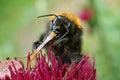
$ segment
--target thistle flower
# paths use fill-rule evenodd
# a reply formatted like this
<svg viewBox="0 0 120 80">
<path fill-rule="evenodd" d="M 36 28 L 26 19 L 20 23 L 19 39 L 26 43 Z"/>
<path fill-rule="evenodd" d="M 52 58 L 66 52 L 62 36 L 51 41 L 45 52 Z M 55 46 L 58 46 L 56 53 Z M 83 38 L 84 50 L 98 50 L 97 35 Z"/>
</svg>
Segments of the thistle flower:
<svg viewBox="0 0 120 80">
<path fill-rule="evenodd" d="M 11 73 L 9 69 L 9 65 L 11 67 L 14 72 L 15 70 L 18 71 L 23 70 L 23 68 L 24 68 L 22 63 L 19 61 L 15 59 L 11 60 L 10 59 L 6 59 L 4 62 L 0 62 L 0 80 L 10 80 L 11 78 Z"/>
<path fill-rule="evenodd" d="M 33 69 L 32 67 L 30 68 L 23 69 L 23 68 L 23 66 L 21 64 L 17 64 L 20 62 L 14 63 L 17 61 L 13 60 L 9 62 L 11 62 L 11 65 L 8 65 L 4 66 L 4 68 L 7 67 L 7 71 L 8 71 L 7 73 L 2 71 L 4 74 L 4 75 L 8 74 L 9 71 L 9 74 L 10 73 L 8 77 L 12 80 L 95 80 L 96 78 L 96 70 L 94 66 L 94 62 L 90 62 L 89 57 L 87 56 L 83 56 L 82 60 L 77 64 L 78 63 L 72 62 L 72 64 L 71 64 L 64 63 L 64 65 L 60 59 L 59 57 L 56 61 L 55 55 L 50 51 L 48 51 L 48 60 L 46 60 L 46 56 L 43 56 L 41 52 L 40 55 L 40 56 L 37 60 L 37 64 Z M 28 59 L 27 66 L 28 64 L 30 55 L 28 55 Z M 2 79 L 5 80 L 5 79 L 6 78 Z M 1 67 L 1 62 L 0 65 Z M 1 74 L 1 69 L 0 72 Z M 20 67 L 18 67 L 19 65 Z M 22 69 L 19 69 L 21 68 L 22 68 Z"/>
<path fill-rule="evenodd" d="M 80 14 L 79 12 L 79 18 L 84 21 L 89 22 L 93 17 L 94 16 L 94 12 L 92 8 L 86 8 L 82 10 Z"/>
</svg>

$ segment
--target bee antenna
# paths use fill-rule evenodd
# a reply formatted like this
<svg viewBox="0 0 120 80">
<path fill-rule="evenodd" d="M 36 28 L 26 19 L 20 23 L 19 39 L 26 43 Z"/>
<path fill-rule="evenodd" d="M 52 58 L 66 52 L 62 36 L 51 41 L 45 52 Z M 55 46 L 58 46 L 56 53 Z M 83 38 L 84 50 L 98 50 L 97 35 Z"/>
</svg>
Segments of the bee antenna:
<svg viewBox="0 0 120 80">
<path fill-rule="evenodd" d="M 49 16 L 53 16 L 57 17 L 57 15 L 53 14 L 50 14 L 46 15 L 38 16 L 37 18 L 45 17 Z"/>
</svg>

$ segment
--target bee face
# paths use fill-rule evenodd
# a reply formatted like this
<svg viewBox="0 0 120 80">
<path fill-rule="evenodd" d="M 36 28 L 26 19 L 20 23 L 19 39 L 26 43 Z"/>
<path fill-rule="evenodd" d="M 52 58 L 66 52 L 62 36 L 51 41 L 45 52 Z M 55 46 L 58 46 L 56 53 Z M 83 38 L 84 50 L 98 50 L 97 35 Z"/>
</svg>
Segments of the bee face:
<svg viewBox="0 0 120 80">
<path fill-rule="evenodd" d="M 50 28 L 48 35 L 52 33 L 50 32 L 55 32 L 56 33 L 56 37 L 55 37 L 48 43 L 55 45 L 56 45 L 65 40 L 66 40 L 66 36 L 67 36 L 69 32 L 70 22 L 71 21 L 67 20 L 68 19 L 63 16 L 59 16 L 49 22 Z"/>
<path fill-rule="evenodd" d="M 66 25 L 70 22 L 66 22 L 65 17 L 59 16 L 54 19 L 55 20 L 50 21 L 50 26 L 51 30 L 55 32 L 57 34 L 61 33 L 65 33 L 66 31 L 66 30 L 65 26 L 69 27 Z"/>
</svg>

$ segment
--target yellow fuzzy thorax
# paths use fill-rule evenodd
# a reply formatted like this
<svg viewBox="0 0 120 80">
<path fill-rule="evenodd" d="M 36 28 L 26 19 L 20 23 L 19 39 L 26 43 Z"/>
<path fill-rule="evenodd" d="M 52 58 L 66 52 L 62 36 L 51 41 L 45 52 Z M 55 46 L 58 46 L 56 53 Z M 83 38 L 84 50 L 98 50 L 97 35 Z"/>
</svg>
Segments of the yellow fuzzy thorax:
<svg viewBox="0 0 120 80">
<path fill-rule="evenodd" d="M 71 22 L 75 23 L 78 27 L 79 28 L 81 29 L 82 27 L 80 21 L 78 17 L 68 12 L 59 12 L 61 13 L 57 13 L 54 15 L 60 16 L 64 16 L 70 20 Z M 52 16 L 51 15 L 50 20 L 53 20 L 55 17 L 56 16 Z"/>
</svg>

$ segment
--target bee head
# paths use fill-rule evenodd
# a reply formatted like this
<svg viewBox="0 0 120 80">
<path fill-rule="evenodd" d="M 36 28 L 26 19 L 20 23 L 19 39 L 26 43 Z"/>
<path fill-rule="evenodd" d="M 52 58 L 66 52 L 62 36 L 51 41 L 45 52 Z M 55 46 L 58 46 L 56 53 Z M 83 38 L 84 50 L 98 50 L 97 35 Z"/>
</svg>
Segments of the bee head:
<svg viewBox="0 0 120 80">
<path fill-rule="evenodd" d="M 56 34 L 56 38 L 55 36 L 50 42 L 51 43 L 54 45 L 56 45 L 61 42 L 64 41 L 68 40 L 67 37 L 67 36 L 69 32 L 69 30 L 71 23 L 66 17 L 62 16 L 58 16 L 56 17 L 52 20 L 50 20 L 49 25 L 50 26 L 49 35 L 52 31 L 53 32 Z"/>
<path fill-rule="evenodd" d="M 49 27 L 50 27 L 48 32 L 47 35 L 51 35 L 51 32 L 53 34 L 54 33 L 55 37 L 54 35 L 54 39 L 53 37 L 48 43 L 54 45 L 56 45 L 63 41 L 69 40 L 66 38 L 66 37 L 69 32 L 69 29 L 70 25 L 71 25 L 69 20 L 64 16 L 58 15 L 60 16 L 58 16 L 54 14 L 50 14 L 48 15 L 38 16 L 41 17 L 50 16 L 54 16 L 54 19 L 50 20 L 49 23 Z"/>
<path fill-rule="evenodd" d="M 78 29 L 82 29 L 81 26 L 79 19 L 75 16 L 69 13 L 61 13 L 59 14 L 51 14 L 40 16 L 38 16 L 38 18 L 42 17 L 51 16 L 49 21 L 48 26 L 50 27 L 47 34 L 48 36 L 46 39 L 49 37 L 49 41 L 48 39 L 46 43 L 45 41 L 46 45 L 48 43 L 55 46 L 56 45 L 60 44 L 59 43 L 68 41 L 69 39 L 67 35 L 68 35 L 72 27 L 71 28 L 73 22 L 77 27 Z"/>
</svg>

